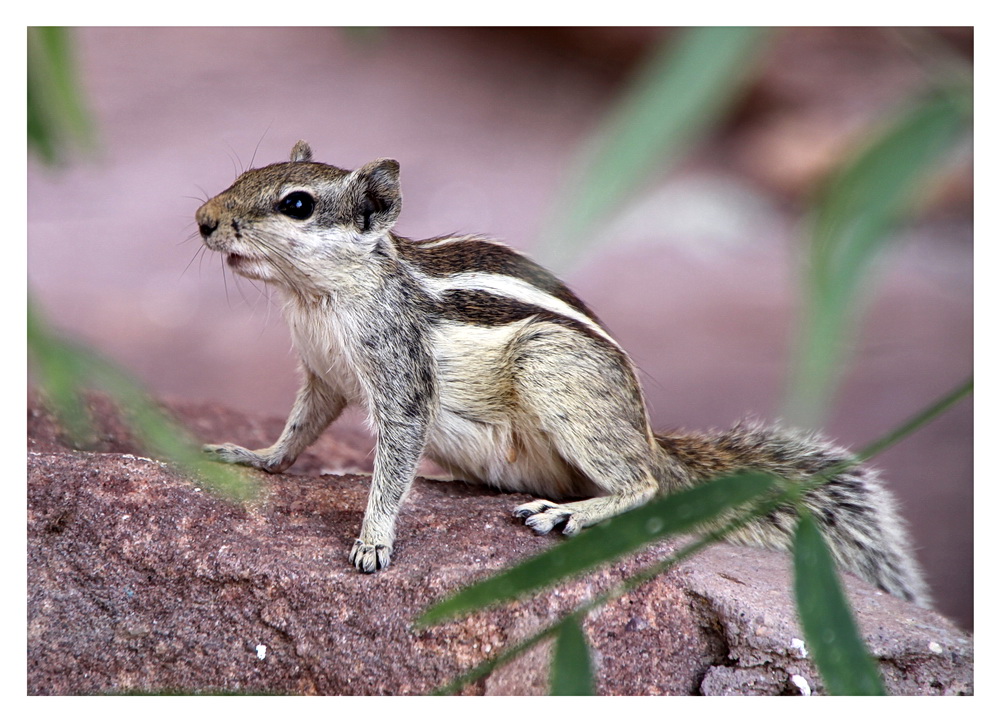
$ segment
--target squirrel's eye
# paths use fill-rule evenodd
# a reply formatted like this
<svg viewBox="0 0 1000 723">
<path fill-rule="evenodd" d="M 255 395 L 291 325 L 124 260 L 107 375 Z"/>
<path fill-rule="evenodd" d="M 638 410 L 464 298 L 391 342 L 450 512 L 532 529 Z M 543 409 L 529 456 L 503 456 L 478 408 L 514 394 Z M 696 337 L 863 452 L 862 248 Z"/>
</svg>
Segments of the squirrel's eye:
<svg viewBox="0 0 1000 723">
<path fill-rule="evenodd" d="M 296 191 L 289 194 L 279 201 L 277 206 L 277 210 L 284 215 L 297 220 L 304 220 L 309 218 L 313 213 L 315 206 L 315 200 L 309 193 L 302 191 Z"/>
</svg>

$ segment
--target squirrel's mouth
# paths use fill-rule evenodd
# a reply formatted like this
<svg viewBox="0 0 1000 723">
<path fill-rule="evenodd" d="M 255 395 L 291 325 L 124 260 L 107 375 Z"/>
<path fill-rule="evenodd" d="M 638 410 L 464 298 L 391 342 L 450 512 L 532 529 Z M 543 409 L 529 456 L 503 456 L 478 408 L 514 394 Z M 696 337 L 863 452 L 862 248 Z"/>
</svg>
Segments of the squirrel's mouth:
<svg viewBox="0 0 1000 723">
<path fill-rule="evenodd" d="M 242 255 L 237 253 L 227 253 L 225 262 L 232 271 L 247 278 L 265 281 L 269 280 L 271 276 L 266 261 L 260 259 Z"/>
</svg>

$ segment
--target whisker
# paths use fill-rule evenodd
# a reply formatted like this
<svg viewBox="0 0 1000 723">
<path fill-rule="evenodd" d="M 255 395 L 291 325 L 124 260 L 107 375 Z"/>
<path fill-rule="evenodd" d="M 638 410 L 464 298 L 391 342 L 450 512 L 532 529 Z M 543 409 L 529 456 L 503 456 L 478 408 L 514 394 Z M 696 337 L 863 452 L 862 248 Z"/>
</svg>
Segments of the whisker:
<svg viewBox="0 0 1000 723">
<path fill-rule="evenodd" d="M 236 162 L 238 157 L 232 147 L 227 142 L 228 149 L 227 154 L 231 162 L 233 169 L 233 173 L 234 181 L 240 174 L 241 176 L 241 171 L 238 163 Z"/>
<path fill-rule="evenodd" d="M 265 284 L 266 296 L 266 305 L 267 313 L 265 319 L 265 325 L 269 323 L 271 318 L 271 313 L 273 306 L 271 296 L 271 288 Z"/>
<path fill-rule="evenodd" d="M 196 229 L 190 233 L 184 238 L 176 243 L 177 246 L 182 245 L 187 243 L 196 238 L 200 238 L 200 231 Z M 193 221 L 185 224 L 185 228 L 196 224 Z"/>
<path fill-rule="evenodd" d="M 258 150 L 263 140 L 266 136 L 270 129 L 273 122 L 273 120 L 267 127 L 255 146 L 250 162 L 250 168 L 253 168 L 254 161 Z"/>
<path fill-rule="evenodd" d="M 263 236 L 258 236 L 252 240 L 260 245 L 265 250 L 287 262 L 289 267 L 297 270 L 302 269 L 315 273 L 317 275 L 322 275 L 322 269 L 309 262 L 293 256 L 285 247 L 280 244 L 280 238 L 278 243 L 274 243 L 270 239 Z"/>
<path fill-rule="evenodd" d="M 203 254 L 208 248 L 204 246 L 197 249 L 183 270 L 178 278 L 182 278 L 187 272 L 196 259 L 203 255 Z"/>
<path fill-rule="evenodd" d="M 272 264 L 273 268 L 282 278 L 290 288 L 295 288 L 295 280 L 288 270 L 289 268 L 294 269 L 302 266 L 303 264 L 294 260 L 291 255 L 284 249 L 279 246 L 272 243 L 267 239 L 262 237 L 255 237 L 252 241 L 257 244 L 273 258 L 276 257 L 285 263 Z"/>
<path fill-rule="evenodd" d="M 270 300 L 268 294 L 263 290 L 258 288 L 259 295 L 258 298 L 258 303 L 262 297 L 265 303 L 265 316 L 259 332 L 258 339 L 262 338 L 264 335 L 268 326 L 270 318 Z M 254 314 L 256 314 L 258 310 L 257 306 L 255 305 L 254 310 Z M 264 289 L 267 289 L 267 284 L 265 284 Z"/>
<path fill-rule="evenodd" d="M 225 293 L 227 305 L 231 310 L 232 308 L 231 301 L 229 296 L 228 283 L 226 279 L 226 273 L 225 256 L 220 254 L 220 260 L 223 274 Z"/>
<path fill-rule="evenodd" d="M 247 298 L 244 292 L 243 287 L 241 281 L 243 280 L 237 276 L 234 276 L 236 286 L 243 301 L 243 303 L 253 311 L 254 307 L 251 303 Z M 252 286 L 256 289 L 256 285 L 254 284 L 252 280 L 249 280 Z"/>
<path fill-rule="evenodd" d="M 263 328 L 266 328 L 269 314 L 267 312 L 267 306 L 269 301 L 267 293 L 268 284 L 265 282 L 262 287 L 258 286 L 255 282 L 251 281 L 251 284 L 257 292 L 257 297 L 254 302 L 253 309 L 254 316 L 258 313 L 262 302 L 265 306 L 265 317 L 263 327 L 260 333 L 263 333 Z"/>
</svg>

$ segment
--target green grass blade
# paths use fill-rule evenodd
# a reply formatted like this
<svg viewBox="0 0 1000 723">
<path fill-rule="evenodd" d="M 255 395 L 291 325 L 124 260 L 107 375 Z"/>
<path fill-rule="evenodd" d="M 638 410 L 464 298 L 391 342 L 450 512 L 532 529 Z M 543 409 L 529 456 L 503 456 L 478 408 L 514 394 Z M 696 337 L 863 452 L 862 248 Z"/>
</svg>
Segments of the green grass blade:
<svg viewBox="0 0 1000 723">
<path fill-rule="evenodd" d="M 564 696 L 595 695 L 589 647 L 579 620 L 574 615 L 563 620 L 556 638 L 550 678 L 550 694 Z"/>
<path fill-rule="evenodd" d="M 826 685 L 827 691 L 833 695 L 885 695 L 885 690 L 876 666 L 860 638 L 852 613 L 840 585 L 829 550 L 810 514 L 802 509 L 794 541 L 795 594 L 804 634 L 812 657 Z"/>
<path fill-rule="evenodd" d="M 416 621 L 417 626 L 427 626 L 470 611 L 520 597 L 615 559 L 664 537 L 688 531 L 699 525 L 709 522 L 723 513 L 752 501 L 769 492 L 776 481 L 767 475 L 747 473 L 719 479 L 700 486 L 658 499 L 587 530 L 510 569 L 464 589 L 424 612 Z"/>
<path fill-rule="evenodd" d="M 860 460 L 866 460 L 880 453 L 911 434 L 942 414 L 967 396 L 972 394 L 974 387 L 974 378 L 970 377 L 952 390 L 945 394 L 882 437 L 866 446 L 856 457 Z"/>
<path fill-rule="evenodd" d="M 957 91 L 936 94 L 899 114 L 882 133 L 875 137 L 831 179 L 817 201 L 810 225 L 808 266 L 803 283 L 804 309 L 793 359 L 785 417 L 800 426 L 821 427 L 823 410 L 828 408 L 858 312 L 860 291 L 866 273 L 891 237 L 889 230 L 914 201 L 935 166 L 958 141 L 967 127 L 968 112 L 966 96 Z"/>
<path fill-rule="evenodd" d="M 666 168 L 715 125 L 749 78 L 753 59 L 768 31 L 760 28 L 705 27 L 682 30 L 668 36 L 629 87 L 592 142 L 583 151 L 553 207 L 558 210 L 541 239 L 536 255 L 548 266 L 562 271 L 581 255 L 599 229 L 636 191 L 644 186 L 653 170 Z"/>
</svg>

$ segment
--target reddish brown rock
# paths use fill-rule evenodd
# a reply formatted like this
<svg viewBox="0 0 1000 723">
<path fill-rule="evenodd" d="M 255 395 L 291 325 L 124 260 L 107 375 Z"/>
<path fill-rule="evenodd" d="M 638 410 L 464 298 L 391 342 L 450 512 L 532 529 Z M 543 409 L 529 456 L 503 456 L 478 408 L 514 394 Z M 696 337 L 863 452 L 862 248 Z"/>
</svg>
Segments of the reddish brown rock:
<svg viewBox="0 0 1000 723">
<path fill-rule="evenodd" d="M 415 694 L 429 692 L 665 553 L 667 544 L 525 602 L 418 632 L 411 623 L 420 612 L 450 592 L 554 544 L 532 534 L 509 514 L 526 496 L 501 494 L 469 485 L 418 480 L 404 510 L 393 567 L 376 575 L 360 575 L 346 561 L 347 552 L 359 527 L 367 491 L 365 476 L 322 474 L 322 470 L 366 468 L 371 444 L 363 429 L 341 430 L 336 440 L 329 433 L 294 469 L 298 474 L 263 476 L 264 495 L 243 506 L 212 496 L 161 463 L 140 456 L 109 404 L 98 399 L 94 407 L 101 431 L 93 451 L 81 452 L 63 446 L 50 419 L 36 407 L 28 407 L 28 693 L 33 694 L 83 694 L 137 691 L 246 691 L 315 694 Z M 797 635 L 784 556 L 720 546 L 592 614 L 585 628 L 593 649 L 598 691 L 605 694 L 798 693 L 790 675 L 801 674 L 816 691 L 817 678 L 789 641 Z M 972 643 L 943 618 L 877 594 L 860 582 L 849 581 L 863 627 L 894 693 L 971 693 Z M 279 432 L 282 420 L 246 419 L 214 407 L 175 406 L 177 414 L 200 438 L 260 444 Z M 470 693 L 503 694 L 545 693 L 548 649 L 540 648 L 466 689 Z"/>
</svg>

